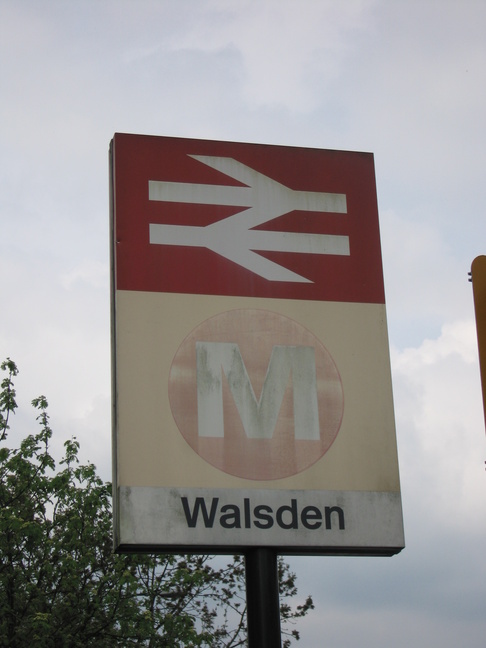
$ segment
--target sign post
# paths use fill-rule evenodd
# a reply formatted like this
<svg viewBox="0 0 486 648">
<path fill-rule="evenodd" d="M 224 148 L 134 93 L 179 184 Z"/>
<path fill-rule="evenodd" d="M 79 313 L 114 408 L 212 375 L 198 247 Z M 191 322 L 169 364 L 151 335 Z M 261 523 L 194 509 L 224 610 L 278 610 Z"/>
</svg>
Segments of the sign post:
<svg viewBox="0 0 486 648">
<path fill-rule="evenodd" d="M 278 564 L 278 557 L 275 550 L 267 548 L 256 548 L 248 551 L 245 556 L 248 638 L 249 648 L 281 648 L 281 633 L 279 595 Z"/>
<path fill-rule="evenodd" d="M 147 551 L 245 553 L 248 569 L 276 569 L 276 554 L 355 555 L 396 555 L 404 543 L 373 154 L 122 134 L 115 134 L 110 149 L 111 171 L 114 546 L 118 552 Z M 275 567 L 269 567 L 268 555 L 274 555 Z"/>
</svg>

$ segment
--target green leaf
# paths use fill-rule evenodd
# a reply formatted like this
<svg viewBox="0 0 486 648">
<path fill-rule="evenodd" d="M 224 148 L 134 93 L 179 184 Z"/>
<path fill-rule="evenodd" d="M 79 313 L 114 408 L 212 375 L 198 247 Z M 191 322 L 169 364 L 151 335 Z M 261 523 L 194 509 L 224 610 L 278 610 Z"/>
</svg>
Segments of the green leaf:
<svg viewBox="0 0 486 648">
<path fill-rule="evenodd" d="M 48 449 L 52 434 L 46 397 L 40 396 L 32 401 L 40 429 L 24 437 L 16 448 L 0 447 L 0 646 L 19 646 L 87 648 L 136 647 L 196 647 L 215 648 L 243 646 L 246 640 L 245 568 L 243 558 L 235 555 L 225 566 L 206 555 L 114 555 L 112 548 L 111 484 L 103 482 L 92 463 L 82 463 L 79 458 L 80 444 L 74 437 L 64 441 L 64 456 L 57 467 Z M 284 561 L 279 560 L 279 569 L 284 647 L 298 639 L 298 633 L 287 625 L 305 615 L 313 606 L 311 597 L 296 606 L 291 600 L 297 595 L 296 578 Z M 8 358 L 0 366 L 7 375 L 0 384 L 0 437 L 5 441 L 9 417 L 16 409 L 14 379 L 18 372 L 15 364 Z"/>
</svg>

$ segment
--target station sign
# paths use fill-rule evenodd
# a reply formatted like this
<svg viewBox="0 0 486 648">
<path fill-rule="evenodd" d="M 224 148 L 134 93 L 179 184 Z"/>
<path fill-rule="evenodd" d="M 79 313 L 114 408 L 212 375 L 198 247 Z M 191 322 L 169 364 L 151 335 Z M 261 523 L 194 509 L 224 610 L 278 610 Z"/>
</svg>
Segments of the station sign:
<svg viewBox="0 0 486 648">
<path fill-rule="evenodd" d="M 235 552 L 254 547 L 272 547 L 283 553 L 392 555 L 403 549 L 404 543 L 373 154 L 163 137 L 115 134 L 110 147 L 111 185 L 114 540 L 117 551 Z"/>
</svg>

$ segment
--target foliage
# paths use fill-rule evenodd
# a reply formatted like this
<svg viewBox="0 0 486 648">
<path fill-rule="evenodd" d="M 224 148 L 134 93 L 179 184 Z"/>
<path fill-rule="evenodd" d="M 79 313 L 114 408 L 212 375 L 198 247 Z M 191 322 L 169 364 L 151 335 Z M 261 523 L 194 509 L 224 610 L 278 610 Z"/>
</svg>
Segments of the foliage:
<svg viewBox="0 0 486 648">
<path fill-rule="evenodd" d="M 246 645 L 246 630 L 243 558 L 236 556 L 222 567 L 208 556 L 140 555 L 115 555 L 112 550 L 111 487 L 100 479 L 93 464 L 81 465 L 78 457 L 79 445 L 75 438 L 64 442 L 64 455 L 57 468 L 48 445 L 52 435 L 45 396 L 36 397 L 32 403 L 37 412 L 38 432 L 25 437 L 18 448 L 7 447 L 9 425 L 17 407 L 14 379 L 18 372 L 15 363 L 8 359 L 0 365 L 5 375 L 0 387 L 0 646 L 19 648 L 31 644 L 39 648 L 136 647 L 189 647 L 204 646 L 233 648 Z M 284 561 L 279 562 L 282 625 L 285 646 L 298 637 L 296 629 L 288 630 L 287 625 L 306 614 L 313 606 L 311 597 L 294 609 L 286 600 L 296 596 L 295 578 Z"/>
</svg>

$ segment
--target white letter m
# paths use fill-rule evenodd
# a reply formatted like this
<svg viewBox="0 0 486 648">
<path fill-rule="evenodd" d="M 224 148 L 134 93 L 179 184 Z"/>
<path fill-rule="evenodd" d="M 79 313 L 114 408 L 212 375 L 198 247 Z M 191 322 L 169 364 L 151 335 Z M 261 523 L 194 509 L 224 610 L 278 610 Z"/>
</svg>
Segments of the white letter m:
<svg viewBox="0 0 486 648">
<path fill-rule="evenodd" d="M 290 373 L 292 377 L 293 395 L 294 431 L 295 440 L 316 440 L 320 439 L 315 360 L 315 351 L 313 347 L 297 346 L 274 346 L 272 351 L 259 402 L 257 400 L 238 346 L 234 343 L 202 342 L 197 341 L 196 346 L 198 421 L 198 434 L 202 437 L 224 437 L 224 426 L 222 376 L 224 372 L 246 434 L 249 439 L 271 439 L 275 429 Z"/>
</svg>

